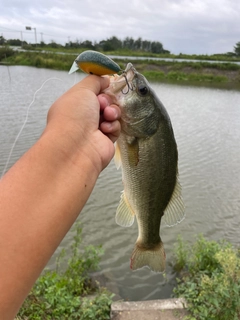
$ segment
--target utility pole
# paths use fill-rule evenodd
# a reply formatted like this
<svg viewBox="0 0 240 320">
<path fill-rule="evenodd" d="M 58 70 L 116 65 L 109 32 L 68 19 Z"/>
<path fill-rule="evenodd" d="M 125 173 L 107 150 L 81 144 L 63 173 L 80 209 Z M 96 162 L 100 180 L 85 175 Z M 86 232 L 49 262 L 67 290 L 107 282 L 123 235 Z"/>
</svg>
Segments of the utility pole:
<svg viewBox="0 0 240 320">
<path fill-rule="evenodd" d="M 37 35 L 36 28 L 33 28 L 35 32 L 35 45 L 37 48 Z"/>
<path fill-rule="evenodd" d="M 37 35 L 36 28 L 32 28 L 31 26 L 26 26 L 26 30 L 30 30 L 34 29 L 35 33 L 35 46 L 37 46 Z"/>
<path fill-rule="evenodd" d="M 23 38 L 22 31 L 20 31 L 21 37 L 21 47 L 23 47 Z"/>
</svg>

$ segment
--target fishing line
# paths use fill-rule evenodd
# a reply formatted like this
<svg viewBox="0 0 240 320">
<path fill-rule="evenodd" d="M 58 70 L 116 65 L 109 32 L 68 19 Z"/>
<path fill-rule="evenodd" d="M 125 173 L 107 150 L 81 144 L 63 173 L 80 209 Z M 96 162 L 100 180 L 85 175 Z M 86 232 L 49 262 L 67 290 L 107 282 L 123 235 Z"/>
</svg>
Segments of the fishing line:
<svg viewBox="0 0 240 320">
<path fill-rule="evenodd" d="M 9 66 L 7 66 L 7 69 L 9 77 L 10 82 L 11 84 L 11 76 Z"/>
<path fill-rule="evenodd" d="M 63 82 L 63 80 L 59 78 L 53 77 L 54 78 L 50 78 L 44 81 L 40 88 L 36 90 L 33 96 L 33 100 L 32 101 L 29 105 L 27 109 L 26 116 L 23 124 L 21 128 L 20 129 L 19 133 L 18 133 L 12 146 L 6 163 L 2 173 L 1 178 L 2 178 L 6 171 L 9 164 L 12 153 L 17 142 L 23 130 L 26 125 L 27 124 L 30 107 L 32 106 L 35 101 L 37 93 L 41 90 L 48 81 L 54 80 L 58 80 Z"/>
</svg>

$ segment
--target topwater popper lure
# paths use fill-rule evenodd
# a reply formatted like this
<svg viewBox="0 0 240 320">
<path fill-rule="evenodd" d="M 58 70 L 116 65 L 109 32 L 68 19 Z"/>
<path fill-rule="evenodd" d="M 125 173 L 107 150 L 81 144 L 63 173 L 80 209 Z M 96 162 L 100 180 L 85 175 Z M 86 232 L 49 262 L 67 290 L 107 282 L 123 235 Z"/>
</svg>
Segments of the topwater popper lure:
<svg viewBox="0 0 240 320">
<path fill-rule="evenodd" d="M 123 71 L 118 64 L 113 61 L 112 59 L 101 53 L 96 51 L 89 50 L 82 52 L 75 60 L 69 72 L 69 74 L 70 74 L 80 69 L 86 73 L 90 74 L 99 75 L 97 76 L 108 75 L 118 73 Z"/>
</svg>

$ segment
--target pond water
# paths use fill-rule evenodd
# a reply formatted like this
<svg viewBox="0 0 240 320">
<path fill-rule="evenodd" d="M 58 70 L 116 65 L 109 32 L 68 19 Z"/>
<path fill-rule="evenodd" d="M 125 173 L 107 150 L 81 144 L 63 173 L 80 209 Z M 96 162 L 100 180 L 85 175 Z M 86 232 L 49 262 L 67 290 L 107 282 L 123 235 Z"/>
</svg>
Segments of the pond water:
<svg viewBox="0 0 240 320">
<path fill-rule="evenodd" d="M 79 217 L 83 228 L 83 245 L 94 244 L 102 244 L 105 251 L 100 266 L 100 274 L 106 281 L 107 286 L 125 300 L 145 300 L 165 298 L 170 297 L 175 277 L 171 264 L 173 256 L 173 249 L 178 235 L 182 235 L 183 239 L 190 243 L 195 242 L 195 236 L 201 233 L 208 239 L 219 240 L 223 238 L 239 246 L 240 203 L 240 91 L 152 83 L 152 86 L 168 111 L 171 118 L 179 151 L 179 170 L 186 210 L 186 219 L 180 224 L 171 228 L 162 226 L 161 235 L 167 256 L 167 275 L 168 281 L 160 274 L 152 273 L 147 267 L 133 272 L 129 268 L 131 252 L 137 236 L 137 226 L 136 222 L 131 228 L 122 228 L 115 224 L 115 213 L 122 189 L 121 171 L 117 171 L 113 161 L 101 174 L 91 196 Z M 80 73 L 69 75 L 65 72 L 18 66 L 8 67 L 0 66 L 0 172 L 4 171 L 13 143 L 21 128 L 28 112 L 28 120 L 12 152 L 8 168 L 38 139 L 45 125 L 47 112 L 52 103 L 64 92 L 84 75 Z M 72 242 L 74 233 L 70 230 L 47 266 L 53 268 L 56 254 L 64 247 L 68 248 Z M 39 89 L 47 79 L 46 85 Z"/>
</svg>

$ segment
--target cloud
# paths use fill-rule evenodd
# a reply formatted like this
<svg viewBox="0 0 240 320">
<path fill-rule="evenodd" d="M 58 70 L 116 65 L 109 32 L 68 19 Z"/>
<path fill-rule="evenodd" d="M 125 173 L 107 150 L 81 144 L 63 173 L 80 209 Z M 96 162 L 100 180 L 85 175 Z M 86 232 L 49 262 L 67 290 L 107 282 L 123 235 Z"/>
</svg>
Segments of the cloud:
<svg viewBox="0 0 240 320">
<path fill-rule="evenodd" d="M 44 42 L 54 41 L 64 44 L 69 40 L 74 41 L 78 39 L 82 41 L 86 40 L 97 41 L 109 38 L 114 35 L 121 39 L 130 37 L 162 42 L 165 48 L 174 53 L 204 53 L 208 54 L 231 51 L 236 42 L 240 41 L 239 29 L 240 13 L 240 2 L 236 0 L 150 0 L 146 1 L 134 0 L 109 1 L 103 0 L 99 1 L 93 0 L 71 0 L 67 1 L 59 0 L 48 1 L 44 0 L 34 1 L 24 0 L 20 2 L 16 0 L 11 0 L 3 4 L 0 16 L 0 31 L 6 38 L 10 38 L 10 32 L 6 28 L 15 30 L 24 31 L 23 36 L 26 41 L 34 42 L 33 33 L 25 31 L 25 26 L 29 25 L 36 28 L 39 40 L 41 32 Z M 15 38 L 19 37 L 19 33 L 15 33 Z"/>
</svg>

